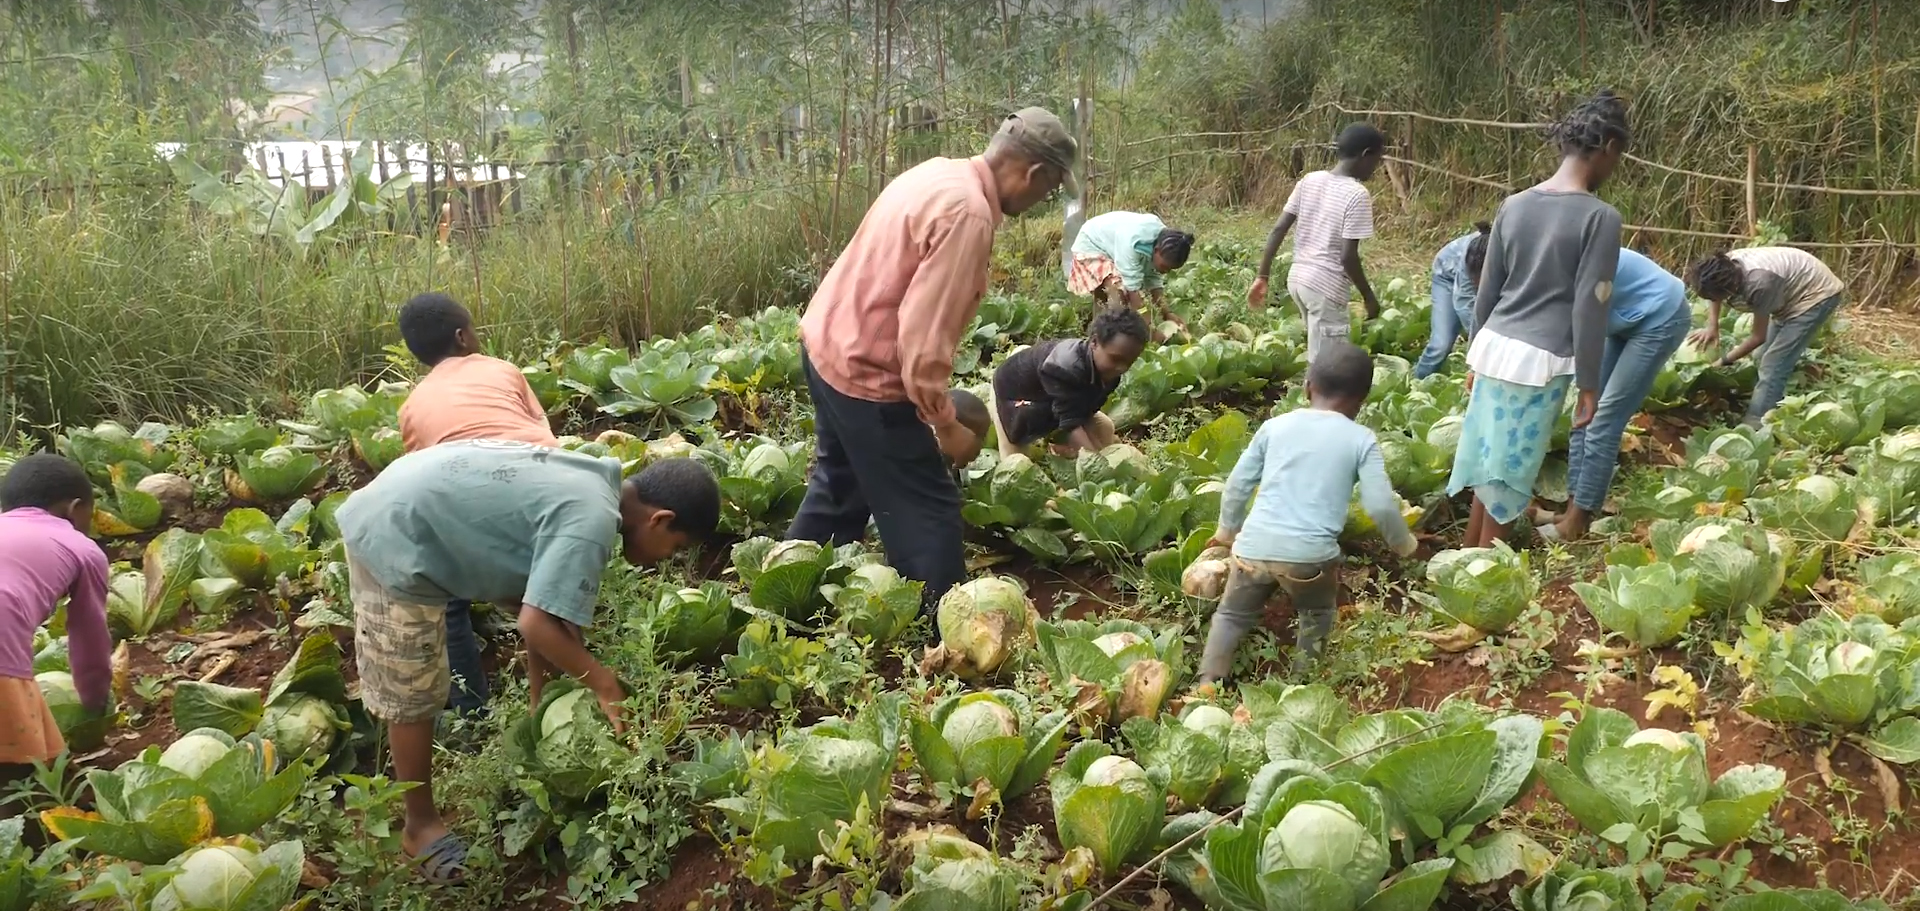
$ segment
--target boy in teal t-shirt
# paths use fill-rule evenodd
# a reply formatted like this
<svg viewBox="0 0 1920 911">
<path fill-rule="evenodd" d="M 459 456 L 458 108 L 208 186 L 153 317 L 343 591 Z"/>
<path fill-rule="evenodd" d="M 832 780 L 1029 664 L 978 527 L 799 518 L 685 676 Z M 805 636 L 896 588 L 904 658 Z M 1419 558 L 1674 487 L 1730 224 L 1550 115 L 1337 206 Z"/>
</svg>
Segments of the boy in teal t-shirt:
<svg viewBox="0 0 1920 911">
<path fill-rule="evenodd" d="M 396 779 L 419 784 L 406 793 L 402 848 L 434 883 L 463 880 L 467 845 L 448 830 L 434 803 L 431 779 L 433 726 L 452 685 L 446 650 L 446 604 L 452 600 L 517 605 L 518 629 L 526 645 L 531 699 L 537 707 L 545 681 L 555 672 L 574 677 L 593 692 L 617 730 L 624 693 L 614 674 L 586 651 L 581 630 L 592 623 L 601 579 L 616 539 L 629 564 L 657 563 L 716 529 L 721 502 L 717 482 L 709 469 L 689 459 L 661 460 L 624 482 L 619 462 L 526 443 L 476 440 L 445 443 L 404 456 L 342 505 L 336 517 L 346 547 L 363 704 L 387 725 Z"/>
</svg>

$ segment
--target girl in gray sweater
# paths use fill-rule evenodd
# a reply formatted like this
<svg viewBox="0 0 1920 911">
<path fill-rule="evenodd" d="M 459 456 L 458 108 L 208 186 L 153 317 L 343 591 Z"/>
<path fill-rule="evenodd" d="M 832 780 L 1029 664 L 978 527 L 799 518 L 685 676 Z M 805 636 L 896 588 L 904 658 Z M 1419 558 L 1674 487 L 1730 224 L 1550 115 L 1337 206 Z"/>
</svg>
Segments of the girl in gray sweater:
<svg viewBox="0 0 1920 911">
<path fill-rule="evenodd" d="M 1505 199 L 1493 223 L 1475 305 L 1476 330 L 1468 353 L 1471 397 L 1448 489 L 1450 495 L 1472 488 L 1474 496 L 1465 545 L 1480 548 L 1502 539 L 1531 503 L 1533 485 L 1551 443 L 1570 385 L 1579 388 L 1574 423 L 1579 428 L 1592 419 L 1600 385 L 1611 291 L 1620 247 L 1621 219 L 1617 211 L 1593 193 L 1611 174 L 1631 141 L 1623 101 L 1604 90 L 1555 125 L 1549 134 L 1563 156 L 1558 170 L 1548 181 Z"/>
</svg>

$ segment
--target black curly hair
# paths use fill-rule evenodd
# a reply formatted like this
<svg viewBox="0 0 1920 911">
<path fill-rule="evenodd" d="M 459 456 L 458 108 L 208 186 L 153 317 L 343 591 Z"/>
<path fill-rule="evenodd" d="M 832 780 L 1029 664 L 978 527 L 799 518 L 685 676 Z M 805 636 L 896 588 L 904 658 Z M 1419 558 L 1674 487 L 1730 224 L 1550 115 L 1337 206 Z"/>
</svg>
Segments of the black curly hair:
<svg viewBox="0 0 1920 911">
<path fill-rule="evenodd" d="M 688 458 L 670 458 L 655 462 L 623 482 L 636 496 L 640 502 L 650 507 L 671 511 L 673 515 L 668 527 L 697 540 L 704 540 L 713 535 L 718 525 L 722 504 L 722 495 L 714 473 L 701 462 Z"/>
<path fill-rule="evenodd" d="M 49 453 L 38 453 L 19 459 L 0 481 L 0 511 L 28 508 L 49 508 L 72 502 L 91 503 L 95 494 L 84 470 L 77 462 L 60 455 Z"/>
<path fill-rule="evenodd" d="M 991 427 L 992 418 L 985 403 L 980 397 L 965 389 L 949 389 L 950 401 L 955 409 L 956 419 L 978 437 L 984 440 Z"/>
<path fill-rule="evenodd" d="M 472 317 L 467 309 L 444 293 L 430 292 L 417 295 L 402 305 L 397 318 L 399 330 L 407 347 L 421 363 L 430 368 L 454 354 L 458 347 L 456 335 L 462 329 L 472 330 Z"/>
<path fill-rule="evenodd" d="M 1105 308 L 1094 316 L 1089 325 L 1089 335 L 1093 341 L 1104 346 L 1123 336 L 1129 336 L 1136 339 L 1144 346 L 1150 342 L 1151 331 L 1144 317 L 1132 307 L 1119 306 Z"/>
<path fill-rule="evenodd" d="M 1185 265 L 1189 258 L 1195 238 L 1192 233 L 1169 228 L 1163 230 L 1156 236 L 1152 251 L 1163 256 L 1171 269 L 1177 269 Z"/>
<path fill-rule="evenodd" d="M 1744 292 L 1745 271 L 1738 262 L 1732 259 L 1726 250 L 1719 250 L 1693 264 L 1689 271 L 1689 283 L 1701 297 L 1718 302 L 1724 302 L 1738 297 Z"/>
<path fill-rule="evenodd" d="M 1366 351 L 1346 341 L 1328 341 L 1308 369 L 1307 378 L 1315 393 L 1330 399 L 1353 402 L 1363 402 L 1370 393 L 1375 365 Z"/>
<path fill-rule="evenodd" d="M 1476 283 L 1483 270 L 1491 227 L 1491 223 L 1486 221 L 1475 222 L 1476 234 L 1468 244 L 1464 261 L 1469 274 Z"/>
<path fill-rule="evenodd" d="M 1386 145 L 1386 136 L 1381 130 L 1367 122 L 1356 122 L 1348 125 L 1337 135 L 1335 144 L 1339 158 L 1346 160 L 1357 159 L 1367 155 L 1384 153 Z"/>
<path fill-rule="evenodd" d="M 1614 143 L 1623 151 L 1630 145 L 1631 137 L 1625 101 L 1608 89 L 1602 89 L 1595 95 L 1579 104 L 1563 118 L 1548 128 L 1548 136 L 1563 156 L 1588 157 Z"/>
</svg>

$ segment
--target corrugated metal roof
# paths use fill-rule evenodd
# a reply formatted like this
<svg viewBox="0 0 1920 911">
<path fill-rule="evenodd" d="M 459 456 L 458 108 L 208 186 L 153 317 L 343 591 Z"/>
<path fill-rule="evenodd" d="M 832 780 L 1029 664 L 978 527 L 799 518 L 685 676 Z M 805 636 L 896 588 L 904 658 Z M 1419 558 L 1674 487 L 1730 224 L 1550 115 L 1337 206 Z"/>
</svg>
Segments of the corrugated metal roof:
<svg viewBox="0 0 1920 911">
<path fill-rule="evenodd" d="M 385 161 L 385 173 L 389 178 L 410 172 L 416 182 L 425 183 L 428 178 L 428 156 L 425 144 L 379 143 L 356 141 L 321 140 L 317 141 L 268 141 L 249 143 L 245 151 L 246 161 L 258 168 L 265 161 L 264 173 L 269 180 L 278 183 L 290 178 L 309 187 L 333 187 L 347 180 L 348 154 L 358 158 L 378 153 Z M 524 178 L 524 174 L 505 165 L 489 163 L 483 156 L 463 156 L 457 147 L 451 147 L 452 168 L 444 158 L 434 162 L 433 181 L 466 184 Z M 163 158 L 170 159 L 186 146 L 182 143 L 156 143 L 155 150 Z M 371 172 L 377 180 L 382 171 L 379 161 L 375 161 Z"/>
</svg>

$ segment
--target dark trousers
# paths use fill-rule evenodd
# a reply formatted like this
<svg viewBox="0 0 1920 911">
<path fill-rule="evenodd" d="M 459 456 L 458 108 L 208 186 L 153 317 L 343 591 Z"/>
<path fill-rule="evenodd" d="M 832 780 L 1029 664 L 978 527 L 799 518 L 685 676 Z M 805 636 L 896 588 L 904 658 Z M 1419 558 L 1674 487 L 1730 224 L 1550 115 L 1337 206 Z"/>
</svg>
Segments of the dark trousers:
<svg viewBox="0 0 1920 911">
<path fill-rule="evenodd" d="M 803 351 L 803 368 L 815 410 L 816 454 L 805 497 L 786 537 L 839 546 L 863 538 L 870 516 L 877 527 L 889 563 L 905 577 L 924 582 L 923 605 L 927 612 L 948 589 L 965 579 L 961 495 L 932 430 L 921 421 L 911 402 L 879 403 L 852 398 L 836 390 L 818 376 Z"/>
<path fill-rule="evenodd" d="M 490 695 L 489 686 L 482 663 L 480 642 L 473 626 L 470 601 L 451 601 L 447 606 L 447 623 L 446 638 L 449 666 L 453 681 L 449 696 L 449 706 L 462 715 L 474 715 L 484 709 Z"/>
</svg>

